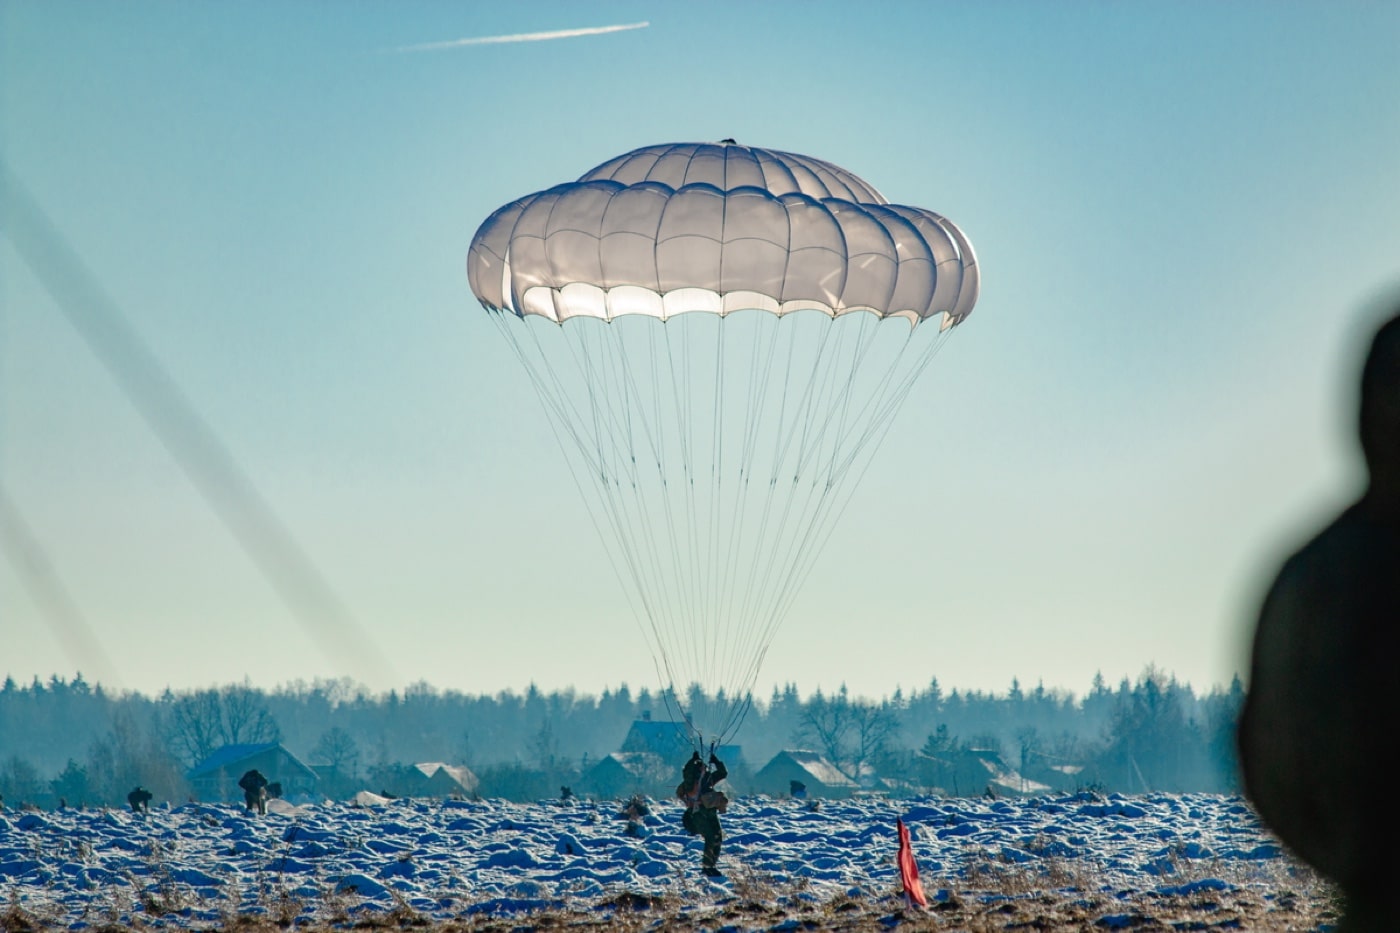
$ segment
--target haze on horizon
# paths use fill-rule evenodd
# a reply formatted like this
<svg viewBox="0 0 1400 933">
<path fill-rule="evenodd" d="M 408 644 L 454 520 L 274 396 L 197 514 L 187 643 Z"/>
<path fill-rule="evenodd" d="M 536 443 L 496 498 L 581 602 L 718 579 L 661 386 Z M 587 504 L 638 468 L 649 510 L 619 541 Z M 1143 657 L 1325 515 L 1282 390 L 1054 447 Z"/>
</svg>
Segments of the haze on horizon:
<svg viewBox="0 0 1400 933">
<path fill-rule="evenodd" d="M 725 3 L 686 8 L 627 1 L 589 19 L 562 1 L 511 7 L 365 5 L 336 18 L 314 3 L 198 7 L 153 2 L 115 9 L 62 3 L 0 6 L 0 156 L 162 370 L 209 438 L 194 456 L 226 457 L 269 511 L 261 530 L 237 532 L 65 311 L 11 226 L 0 242 L 0 678 L 63 675 L 149 693 L 248 681 L 261 687 L 348 676 L 376 692 L 420 682 L 473 694 L 526 689 L 657 688 L 657 674 L 527 380 L 469 292 L 462 264 L 473 230 L 497 207 L 647 143 L 728 138 L 827 159 L 860 175 L 891 199 L 944 213 L 971 237 L 982 269 L 983 297 L 919 382 L 767 655 L 756 696 L 787 683 L 872 697 L 927 684 L 1004 693 L 1013 680 L 1084 694 L 1097 671 L 1112 685 L 1151 666 L 1204 692 L 1241 672 L 1256 603 L 1277 561 L 1360 484 L 1353 430 L 1354 367 L 1382 293 L 1400 283 L 1400 109 L 1375 103 L 1400 99 L 1400 7 L 1382 4 L 893 6 L 873 9 Z M 286 585 L 249 553 L 280 554 L 279 527 L 312 569 Z M 455 37 L 559 37 L 385 54 Z M 287 585 L 319 607 L 320 633 L 288 606 Z M 719 67 L 690 68 L 697 48 Z"/>
</svg>

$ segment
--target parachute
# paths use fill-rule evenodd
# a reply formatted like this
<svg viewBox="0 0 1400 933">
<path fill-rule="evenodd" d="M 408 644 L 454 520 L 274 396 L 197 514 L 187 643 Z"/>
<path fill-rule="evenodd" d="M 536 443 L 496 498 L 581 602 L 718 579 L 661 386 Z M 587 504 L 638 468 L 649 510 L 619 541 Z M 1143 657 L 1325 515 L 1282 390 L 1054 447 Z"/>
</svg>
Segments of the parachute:
<svg viewBox="0 0 1400 933">
<path fill-rule="evenodd" d="M 868 183 L 838 166 L 810 157 L 727 142 L 650 145 L 613 158 L 574 181 L 522 197 L 496 210 L 477 230 L 466 258 L 470 287 L 519 357 L 541 400 L 612 565 L 625 586 L 673 716 L 697 746 L 723 741 L 739 730 L 765 654 L 910 388 L 954 327 L 968 317 L 979 295 L 979 273 L 971 243 L 952 222 L 930 211 L 890 203 Z M 557 541 L 547 549 L 558 558 L 572 549 Z M 886 476 L 884 482 L 916 482 L 917 476 Z"/>
</svg>

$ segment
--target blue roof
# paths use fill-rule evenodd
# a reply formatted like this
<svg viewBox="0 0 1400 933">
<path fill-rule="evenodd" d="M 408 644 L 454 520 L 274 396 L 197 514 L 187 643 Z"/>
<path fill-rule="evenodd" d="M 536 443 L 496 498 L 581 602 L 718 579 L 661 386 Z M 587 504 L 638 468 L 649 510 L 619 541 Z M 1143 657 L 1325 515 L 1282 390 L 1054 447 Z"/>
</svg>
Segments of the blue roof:
<svg viewBox="0 0 1400 933">
<path fill-rule="evenodd" d="M 683 728 L 674 722 L 660 720 L 635 720 L 631 727 L 631 733 L 652 751 L 660 752 L 672 748 L 689 748 L 689 740 Z"/>
<path fill-rule="evenodd" d="M 226 745 L 216 751 L 188 771 L 187 777 L 194 777 L 220 770 L 244 760 L 279 746 L 278 742 Z"/>
<path fill-rule="evenodd" d="M 676 723 L 665 720 L 638 720 L 634 721 L 623 743 L 624 751 L 645 751 L 665 757 L 688 756 L 693 747 L 683 727 Z M 739 759 L 742 755 L 741 745 L 719 745 L 715 750 L 716 755 L 726 761 Z"/>
</svg>

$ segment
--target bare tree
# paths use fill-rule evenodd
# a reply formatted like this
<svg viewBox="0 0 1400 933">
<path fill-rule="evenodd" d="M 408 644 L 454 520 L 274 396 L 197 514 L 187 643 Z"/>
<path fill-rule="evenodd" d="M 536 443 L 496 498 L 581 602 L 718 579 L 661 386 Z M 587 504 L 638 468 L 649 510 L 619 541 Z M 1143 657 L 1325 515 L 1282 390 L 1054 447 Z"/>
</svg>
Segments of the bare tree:
<svg viewBox="0 0 1400 933">
<path fill-rule="evenodd" d="M 183 767 L 163 741 L 152 723 L 139 723 L 131 711 L 119 710 L 113 714 L 110 729 L 91 743 L 86 760 L 88 779 L 96 800 L 121 806 L 128 792 L 138 783 L 151 791 L 157 801 L 183 799 L 188 793 Z"/>
<path fill-rule="evenodd" d="M 339 727 L 334 727 L 321 735 L 312 753 L 315 758 L 327 764 L 338 773 L 351 778 L 358 774 L 360 763 L 360 752 L 357 741 L 345 730 Z"/>
<path fill-rule="evenodd" d="M 280 732 L 275 721 L 267 710 L 260 694 L 247 685 L 226 687 L 220 690 L 209 689 L 171 697 L 167 702 L 164 721 L 167 740 L 173 753 L 189 764 L 197 763 L 225 745 L 234 744 L 276 742 L 280 740 Z"/>
<path fill-rule="evenodd" d="M 850 721 L 851 745 L 848 760 L 853 778 L 859 780 L 861 774 L 872 761 L 884 752 L 899 728 L 899 720 L 893 707 L 887 702 L 876 704 L 862 699 L 850 704 L 849 717 Z"/>
<path fill-rule="evenodd" d="M 800 742 L 813 744 L 832 763 L 843 770 L 847 755 L 847 738 L 853 726 L 852 707 L 844 687 L 835 697 L 828 699 L 819 691 L 804 705 L 794 736 Z"/>
<path fill-rule="evenodd" d="M 893 706 L 888 702 L 875 703 L 862 699 L 851 700 L 844 684 L 839 693 L 828 699 L 818 691 L 804 706 L 795 735 L 798 740 L 814 744 L 823 755 L 851 778 L 858 781 L 871 762 L 885 750 L 898 731 L 899 719 Z"/>
<path fill-rule="evenodd" d="M 280 729 L 267 709 L 261 694 L 246 685 L 224 687 L 220 692 L 223 711 L 223 740 L 227 744 L 275 742 L 281 740 Z"/>
<path fill-rule="evenodd" d="M 193 764 L 204 759 L 223 744 L 221 737 L 221 705 L 216 690 L 204 690 L 175 697 L 170 700 L 166 709 L 165 728 L 172 752 L 188 764 Z"/>
</svg>

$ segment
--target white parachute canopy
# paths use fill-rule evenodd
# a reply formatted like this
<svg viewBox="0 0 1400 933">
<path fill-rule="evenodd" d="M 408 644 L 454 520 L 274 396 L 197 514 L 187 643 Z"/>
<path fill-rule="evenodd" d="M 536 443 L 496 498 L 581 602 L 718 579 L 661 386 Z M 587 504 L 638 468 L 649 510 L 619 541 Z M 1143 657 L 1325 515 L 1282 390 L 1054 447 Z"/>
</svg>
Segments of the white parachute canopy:
<svg viewBox="0 0 1400 933">
<path fill-rule="evenodd" d="M 471 288 L 514 347 L 539 394 L 612 564 L 625 584 L 674 715 L 697 745 L 730 738 L 743 719 L 766 650 L 910 387 L 954 326 L 971 314 L 980 280 L 972 246 L 955 224 L 928 210 L 891 204 L 866 182 L 827 161 L 727 142 L 646 146 L 610 160 L 578 179 L 519 199 L 495 211 L 478 229 L 466 259 Z"/>
</svg>

